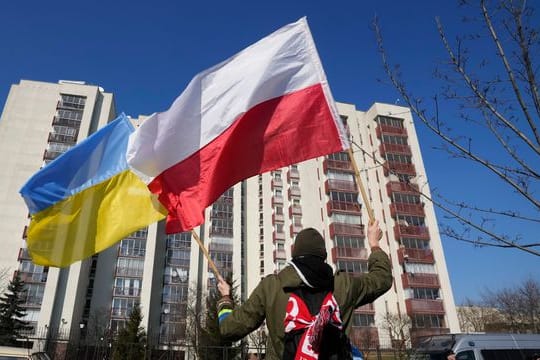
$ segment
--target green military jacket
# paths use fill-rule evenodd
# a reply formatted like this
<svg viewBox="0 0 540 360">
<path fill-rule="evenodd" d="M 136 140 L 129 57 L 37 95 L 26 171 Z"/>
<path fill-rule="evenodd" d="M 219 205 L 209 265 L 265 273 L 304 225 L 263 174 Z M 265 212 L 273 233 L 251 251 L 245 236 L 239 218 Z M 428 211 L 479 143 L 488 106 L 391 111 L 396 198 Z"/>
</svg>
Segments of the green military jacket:
<svg viewBox="0 0 540 360">
<path fill-rule="evenodd" d="M 292 266 L 288 266 L 276 275 L 269 275 L 260 282 L 246 301 L 220 322 L 220 331 L 222 336 L 231 341 L 239 340 L 258 328 L 265 320 L 269 332 L 266 349 L 266 360 L 281 359 L 284 348 L 284 320 L 289 294 L 285 292 L 283 288 L 295 288 L 301 286 L 302 281 Z M 376 249 L 371 254 L 368 260 L 368 273 L 358 277 L 342 272 L 336 273 L 334 277 L 334 296 L 339 305 L 342 319 L 347 335 L 349 332 L 353 311 L 360 306 L 370 303 L 390 289 L 392 282 L 391 266 L 387 255 L 381 249 Z"/>
</svg>

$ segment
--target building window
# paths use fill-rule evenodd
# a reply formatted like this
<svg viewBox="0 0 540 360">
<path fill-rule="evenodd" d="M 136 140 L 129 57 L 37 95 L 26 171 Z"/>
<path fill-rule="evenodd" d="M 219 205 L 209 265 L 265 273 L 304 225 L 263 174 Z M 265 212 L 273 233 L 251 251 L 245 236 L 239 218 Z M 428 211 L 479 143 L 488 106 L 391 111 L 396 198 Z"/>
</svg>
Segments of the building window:
<svg viewBox="0 0 540 360">
<path fill-rule="evenodd" d="M 436 274 L 436 270 L 433 264 L 425 264 L 417 263 L 405 262 L 404 267 L 405 265 L 405 271 L 409 273 L 418 274 Z"/>
<path fill-rule="evenodd" d="M 120 256 L 143 257 L 145 256 L 145 252 L 146 240 L 138 239 L 131 239 L 123 239 L 120 244 L 119 254 Z"/>
<path fill-rule="evenodd" d="M 394 203 L 413 204 L 419 204 L 421 203 L 419 195 L 410 194 L 396 193 L 395 191 L 392 195 L 393 201 Z"/>
<path fill-rule="evenodd" d="M 414 315 L 412 318 L 412 322 L 413 328 L 440 328 L 444 327 L 444 320 L 442 315 L 431 315 L 425 314 L 427 315 Z"/>
<path fill-rule="evenodd" d="M 419 226 L 424 227 L 425 225 L 425 220 L 423 217 L 404 215 L 399 215 L 398 214 L 397 219 L 398 224 L 405 226 Z"/>
<path fill-rule="evenodd" d="M 418 239 L 414 238 L 401 238 L 401 243 L 405 248 L 414 249 L 429 249 L 429 241 L 427 240 Z"/>
<path fill-rule="evenodd" d="M 364 239 L 360 237 L 348 236 L 337 235 L 335 238 L 335 242 L 337 247 L 356 248 L 365 248 L 365 246 Z"/>
<path fill-rule="evenodd" d="M 358 327 L 373 327 L 375 326 L 374 315 L 370 314 L 366 314 L 354 313 L 353 316 L 353 326 Z"/>
<path fill-rule="evenodd" d="M 382 142 L 386 144 L 406 145 L 408 145 L 407 137 L 405 136 L 400 136 L 383 134 L 382 137 Z"/>
<path fill-rule="evenodd" d="M 386 153 L 385 156 L 387 161 L 397 163 L 408 164 L 412 164 L 412 156 L 403 154 L 398 154 Z"/>
<path fill-rule="evenodd" d="M 343 202 L 350 203 L 358 203 L 358 195 L 357 193 L 339 192 L 335 191 L 331 191 L 330 194 L 330 199 L 333 201 Z"/>
<path fill-rule="evenodd" d="M 341 161 L 348 162 L 349 160 L 349 156 L 347 152 L 339 152 L 331 154 L 328 155 L 328 159 L 331 160 Z"/>
<path fill-rule="evenodd" d="M 382 125 L 392 126 L 393 127 L 403 128 L 403 119 L 395 118 L 387 116 L 378 116 L 377 118 L 379 123 Z"/>
<path fill-rule="evenodd" d="M 424 299 L 435 300 L 440 298 L 439 295 L 439 289 L 429 288 L 414 288 L 413 291 L 413 297 L 416 299 Z"/>
<path fill-rule="evenodd" d="M 367 273 L 368 271 L 368 265 L 367 261 L 355 261 L 349 260 L 351 261 L 343 260 L 338 260 L 336 264 L 337 269 L 343 271 L 351 273 Z"/>
</svg>

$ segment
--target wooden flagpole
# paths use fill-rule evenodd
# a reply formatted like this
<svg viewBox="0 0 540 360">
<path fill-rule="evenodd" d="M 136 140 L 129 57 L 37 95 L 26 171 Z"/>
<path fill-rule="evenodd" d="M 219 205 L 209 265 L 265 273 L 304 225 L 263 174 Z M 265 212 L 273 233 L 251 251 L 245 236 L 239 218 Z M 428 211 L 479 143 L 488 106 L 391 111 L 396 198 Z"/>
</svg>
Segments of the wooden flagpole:
<svg viewBox="0 0 540 360">
<path fill-rule="evenodd" d="M 192 229 L 191 231 L 192 235 L 195 239 L 206 258 L 213 272 L 217 279 L 221 278 L 221 276 L 215 264 L 211 258 L 210 257 L 208 251 L 204 245 L 196 232 Z"/>
<path fill-rule="evenodd" d="M 352 143 L 348 150 L 349 157 L 355 173 L 355 177 L 357 186 L 361 193 L 364 205 L 368 213 L 369 221 L 371 224 L 375 219 L 373 210 L 371 206 L 361 179 L 360 176 L 359 170 L 352 151 Z"/>
</svg>

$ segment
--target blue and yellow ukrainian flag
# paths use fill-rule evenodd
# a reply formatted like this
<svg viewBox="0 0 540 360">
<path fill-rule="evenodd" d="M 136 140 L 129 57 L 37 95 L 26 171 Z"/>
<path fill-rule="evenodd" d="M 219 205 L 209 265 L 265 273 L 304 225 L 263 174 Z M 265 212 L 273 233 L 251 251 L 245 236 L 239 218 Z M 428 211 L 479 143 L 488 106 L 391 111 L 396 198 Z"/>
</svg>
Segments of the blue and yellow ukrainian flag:
<svg viewBox="0 0 540 360">
<path fill-rule="evenodd" d="M 126 159 L 126 152 L 129 136 L 135 130 L 128 118 L 123 114 L 119 117 L 65 153 L 32 176 L 20 191 L 30 211 L 31 221 L 27 234 L 28 249 L 34 263 L 41 265 L 63 267 L 88 257 L 105 249 L 137 230 L 165 217 L 166 212 L 152 195 L 143 181 L 130 171 Z"/>
</svg>

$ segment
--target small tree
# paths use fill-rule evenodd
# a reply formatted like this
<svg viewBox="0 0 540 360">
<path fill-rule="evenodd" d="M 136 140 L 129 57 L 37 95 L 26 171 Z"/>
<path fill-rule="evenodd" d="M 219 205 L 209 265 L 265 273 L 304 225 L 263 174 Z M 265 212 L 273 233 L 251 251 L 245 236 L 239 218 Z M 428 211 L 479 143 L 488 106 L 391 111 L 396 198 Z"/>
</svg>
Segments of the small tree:
<svg viewBox="0 0 540 360">
<path fill-rule="evenodd" d="M 131 312 L 126 326 L 119 331 L 115 341 L 115 345 L 114 349 L 113 358 L 115 360 L 144 359 L 145 355 L 146 333 L 144 329 L 140 325 L 142 320 L 142 316 L 139 305 L 136 305 Z"/>
<path fill-rule="evenodd" d="M 30 329 L 27 321 L 21 320 L 26 316 L 26 312 L 22 305 L 25 301 L 23 296 L 26 291 L 24 288 L 24 283 L 17 274 L 9 284 L 5 293 L 0 298 L 0 345 L 16 345 L 21 332 Z"/>
<path fill-rule="evenodd" d="M 388 332 L 392 343 L 392 347 L 394 348 L 397 353 L 397 359 L 403 359 L 407 357 L 407 348 L 411 341 L 409 329 L 410 329 L 412 324 L 410 319 L 407 315 L 403 315 L 392 313 L 387 313 L 384 317 L 382 321 L 381 327 Z"/>
</svg>

